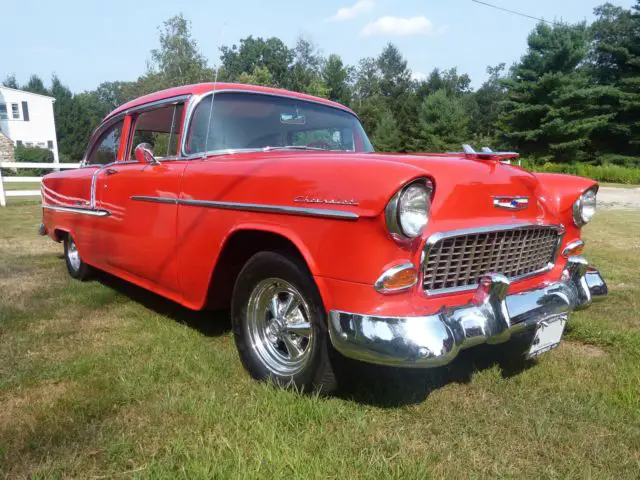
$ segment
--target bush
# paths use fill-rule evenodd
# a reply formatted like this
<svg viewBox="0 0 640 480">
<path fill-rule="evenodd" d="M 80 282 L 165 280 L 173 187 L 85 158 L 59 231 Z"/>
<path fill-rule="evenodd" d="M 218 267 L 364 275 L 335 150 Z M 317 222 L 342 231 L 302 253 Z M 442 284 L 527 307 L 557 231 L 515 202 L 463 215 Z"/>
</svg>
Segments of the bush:
<svg viewBox="0 0 640 480">
<path fill-rule="evenodd" d="M 605 165 L 575 164 L 569 164 L 547 163 L 540 165 L 527 159 L 522 159 L 521 166 L 529 170 L 537 172 L 559 173 L 575 175 L 590 178 L 599 182 L 605 182 L 627 184 L 640 184 L 640 168 L 635 168 L 609 164 Z"/>
<path fill-rule="evenodd" d="M 14 157 L 16 162 L 35 163 L 54 163 L 54 153 L 47 149 L 38 147 L 33 147 L 17 146 L 14 151 Z M 52 171 L 51 169 L 17 169 L 17 176 L 41 176 Z"/>
</svg>

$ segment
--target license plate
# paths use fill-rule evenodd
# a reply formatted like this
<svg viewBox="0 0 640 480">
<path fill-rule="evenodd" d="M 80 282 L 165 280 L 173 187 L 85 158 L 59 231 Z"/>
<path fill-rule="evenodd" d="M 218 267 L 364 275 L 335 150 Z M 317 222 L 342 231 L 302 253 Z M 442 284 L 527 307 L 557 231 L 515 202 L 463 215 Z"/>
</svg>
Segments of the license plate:
<svg viewBox="0 0 640 480">
<path fill-rule="evenodd" d="M 562 315 L 546 320 L 539 324 L 527 356 L 529 358 L 537 357 L 539 355 L 555 348 L 559 345 L 567 320 L 567 315 Z"/>
</svg>

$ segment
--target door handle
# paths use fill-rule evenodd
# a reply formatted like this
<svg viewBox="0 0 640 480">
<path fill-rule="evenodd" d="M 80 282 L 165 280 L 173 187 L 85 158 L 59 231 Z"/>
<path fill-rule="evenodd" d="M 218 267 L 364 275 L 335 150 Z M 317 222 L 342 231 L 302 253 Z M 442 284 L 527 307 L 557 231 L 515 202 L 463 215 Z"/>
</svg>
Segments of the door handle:
<svg viewBox="0 0 640 480">
<path fill-rule="evenodd" d="M 108 168 L 105 170 L 105 174 L 108 176 L 110 176 L 119 173 L 119 170 L 117 170 L 112 168 Z"/>
</svg>

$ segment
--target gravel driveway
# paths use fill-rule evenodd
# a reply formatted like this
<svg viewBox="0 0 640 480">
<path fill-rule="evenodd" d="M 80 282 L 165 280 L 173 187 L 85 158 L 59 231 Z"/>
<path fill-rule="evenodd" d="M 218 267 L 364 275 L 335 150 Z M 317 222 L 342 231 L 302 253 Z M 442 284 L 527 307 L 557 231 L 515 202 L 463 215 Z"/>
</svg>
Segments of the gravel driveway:
<svg viewBox="0 0 640 480">
<path fill-rule="evenodd" d="M 598 207 L 631 210 L 640 210 L 640 187 L 634 187 L 628 188 L 600 186 L 598 193 Z"/>
</svg>

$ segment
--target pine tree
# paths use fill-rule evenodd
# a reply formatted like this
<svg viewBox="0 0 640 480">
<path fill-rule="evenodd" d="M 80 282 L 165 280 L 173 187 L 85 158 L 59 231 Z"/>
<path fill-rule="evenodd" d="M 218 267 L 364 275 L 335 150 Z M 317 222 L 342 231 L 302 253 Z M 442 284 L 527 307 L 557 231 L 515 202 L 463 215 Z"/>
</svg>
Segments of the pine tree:
<svg viewBox="0 0 640 480">
<path fill-rule="evenodd" d="M 372 137 L 372 142 L 377 150 L 381 152 L 396 152 L 400 151 L 402 147 L 401 140 L 401 132 L 393 115 L 388 110 L 381 113 L 379 118 L 379 122 Z"/>
<path fill-rule="evenodd" d="M 425 98 L 421 106 L 419 114 L 420 118 L 420 130 L 421 148 L 426 151 L 437 152 L 460 149 L 460 144 L 467 141 L 469 119 L 464 107 L 462 99 L 456 95 L 448 93 L 447 90 L 441 89 Z"/>
<path fill-rule="evenodd" d="M 504 109 L 500 116 L 499 123 L 506 143 L 515 146 L 521 153 L 545 160 L 564 160 L 569 144 L 553 149 L 552 144 L 561 145 L 575 139 L 571 129 L 567 129 L 561 124 L 567 120 L 563 115 L 563 111 L 557 103 L 571 86 L 579 84 L 579 78 L 582 74 L 579 69 L 587 54 L 588 40 L 585 24 L 551 26 L 540 23 L 528 37 L 528 51 L 513 68 L 509 79 L 504 82 L 508 92 L 508 98 L 503 104 Z"/>
</svg>

